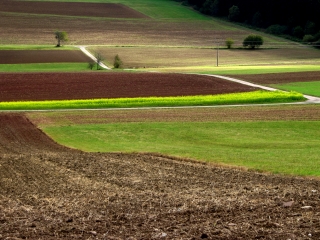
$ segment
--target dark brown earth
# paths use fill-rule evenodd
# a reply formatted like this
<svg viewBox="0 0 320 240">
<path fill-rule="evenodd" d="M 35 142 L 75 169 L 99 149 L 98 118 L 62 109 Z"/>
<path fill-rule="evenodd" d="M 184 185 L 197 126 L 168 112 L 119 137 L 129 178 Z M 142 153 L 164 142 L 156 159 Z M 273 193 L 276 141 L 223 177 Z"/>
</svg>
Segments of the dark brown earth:
<svg viewBox="0 0 320 240">
<path fill-rule="evenodd" d="M 143 154 L 101 153 L 86 153 L 59 146 L 41 132 L 22 114 L 0 114 L 0 239 L 7 239 L 316 239 L 320 238 L 320 181 L 295 177 L 285 177 L 217 166 L 158 155 Z"/>
<path fill-rule="evenodd" d="M 9 64 L 32 63 L 46 63 L 67 62 L 88 62 L 93 61 L 89 57 L 84 54 L 79 50 L 0 50 L 0 64 Z"/>
<path fill-rule="evenodd" d="M 255 88 L 232 82 L 219 79 L 214 77 L 184 74 L 137 73 L 117 73 L 111 72 L 107 73 L 88 72 L 84 73 L 26 73 L 18 74 L 14 73 L 10 74 L 0 74 L 0 101 L 35 100 L 51 100 L 74 99 L 108 98 L 131 97 L 168 96 L 203 95 L 238 92 L 245 92 L 257 90 Z"/>
<path fill-rule="evenodd" d="M 214 121 L 223 122 L 232 122 L 239 121 L 243 122 L 248 121 L 320 121 L 320 105 L 318 104 L 310 105 L 312 104 L 305 105 L 299 104 L 297 105 L 279 105 L 257 106 L 227 107 L 227 106 L 211 108 L 211 107 L 188 108 L 146 109 L 140 109 L 120 110 L 122 109 L 103 111 L 90 111 L 90 115 L 87 110 L 71 111 L 66 111 L 53 114 L 54 113 L 46 114 L 33 112 L 26 115 L 38 126 L 49 126 L 75 124 L 103 124 L 125 122 L 210 122 Z"/>
<path fill-rule="evenodd" d="M 80 16 L 106 17 L 113 18 L 148 18 L 148 17 L 124 5 L 115 3 L 91 3 L 69 2 L 61 2 L 39 1 L 21 1 L 5 0 L 1 0 L 0 4 L 0 8 L 2 12 L 26 13 L 37 14 L 50 14 L 57 15 Z"/>
<path fill-rule="evenodd" d="M 304 72 L 284 73 L 279 73 L 263 74 L 243 75 L 239 75 L 235 76 L 239 79 L 242 79 L 248 81 L 259 84 L 278 84 L 296 82 L 320 81 L 320 71 L 312 71 L 308 72 Z"/>
</svg>

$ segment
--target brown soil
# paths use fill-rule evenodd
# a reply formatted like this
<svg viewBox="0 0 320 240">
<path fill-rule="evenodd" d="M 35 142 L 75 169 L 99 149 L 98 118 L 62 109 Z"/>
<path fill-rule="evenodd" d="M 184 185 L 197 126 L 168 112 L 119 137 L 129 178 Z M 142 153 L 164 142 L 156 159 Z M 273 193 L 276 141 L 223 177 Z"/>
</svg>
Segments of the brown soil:
<svg viewBox="0 0 320 240">
<path fill-rule="evenodd" d="M 121 4 L 111 3 L 90 3 L 68 2 L 56 2 L 24 1 L 2 0 L 0 3 L 0 8 L 2 12 L 28 13 L 35 14 L 50 14 L 57 15 L 80 16 L 104 17 L 113 18 L 146 18 L 148 17 L 126 6 Z"/>
<path fill-rule="evenodd" d="M 45 63 L 66 62 L 88 62 L 93 61 L 79 50 L 0 50 L 0 64 L 8 64 L 31 63 Z"/>
<path fill-rule="evenodd" d="M 265 106 L 221 107 L 209 108 L 205 107 L 195 108 L 187 108 L 149 109 L 140 109 L 120 110 L 122 109 L 103 111 L 99 110 L 95 111 L 70 111 L 54 113 L 48 112 L 47 114 L 34 112 L 28 114 L 28 118 L 38 126 L 46 126 L 82 124 L 101 124 L 125 122 L 200 122 L 216 121 L 220 122 L 249 121 L 320 121 L 320 105 L 311 105 L 283 105 L 279 106 L 275 105 Z"/>
<path fill-rule="evenodd" d="M 241 79 L 255 83 L 260 84 L 278 84 L 296 82 L 320 81 L 320 71 L 316 71 L 312 72 L 304 72 L 284 73 L 265 74 L 245 75 L 236 75 L 236 78 Z"/>
<path fill-rule="evenodd" d="M 0 101 L 35 100 L 51 100 L 74 99 L 108 98 L 131 97 L 168 96 L 202 95 L 238 92 L 246 92 L 256 90 L 255 88 L 249 87 L 244 85 L 207 76 L 203 76 L 182 74 L 139 73 L 100 73 L 94 72 L 90 73 L 50 73 L 0 74 Z"/>
<path fill-rule="evenodd" d="M 0 114 L 0 225 L 0 239 L 162 239 L 310 239 L 320 239 L 319 203 L 320 193 L 320 182 L 316 180 L 278 176 L 216 166 L 157 155 L 144 154 L 98 153 L 86 153 L 61 147 L 50 140 L 23 115 L 17 114 Z"/>
<path fill-rule="evenodd" d="M 56 44 L 54 33 L 56 30 L 67 31 L 69 39 L 68 45 L 115 45 L 119 46 L 124 45 L 157 45 L 180 46 L 214 46 L 213 39 L 218 35 L 223 39 L 230 38 L 241 41 L 248 34 L 245 30 L 233 31 L 213 29 L 211 22 L 196 21 L 178 22 L 166 21 L 160 22 L 157 20 L 147 19 L 149 20 L 141 19 L 130 20 L 111 18 L 77 17 L 46 15 L 35 15 L 29 14 L 4 12 L 0 11 L 1 24 L 0 27 L 0 44 Z M 37 34 L 36 38 L 34 35 L 35 31 Z"/>
</svg>

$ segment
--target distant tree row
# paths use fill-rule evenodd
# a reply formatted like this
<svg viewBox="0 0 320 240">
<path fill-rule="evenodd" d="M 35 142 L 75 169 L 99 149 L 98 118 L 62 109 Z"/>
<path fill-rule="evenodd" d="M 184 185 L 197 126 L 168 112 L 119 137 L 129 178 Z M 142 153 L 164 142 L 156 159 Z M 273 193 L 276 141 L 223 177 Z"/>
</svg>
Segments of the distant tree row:
<svg viewBox="0 0 320 240">
<path fill-rule="evenodd" d="M 180 0 L 183 4 L 192 6 L 195 9 L 205 14 L 213 16 L 226 18 L 231 21 L 243 23 L 253 26 L 253 27 L 265 29 L 266 32 L 277 35 L 284 35 L 300 41 L 311 42 L 320 41 L 320 16 L 319 12 L 320 8 L 320 0 L 269 0 L 265 1 L 249 0 Z"/>
</svg>

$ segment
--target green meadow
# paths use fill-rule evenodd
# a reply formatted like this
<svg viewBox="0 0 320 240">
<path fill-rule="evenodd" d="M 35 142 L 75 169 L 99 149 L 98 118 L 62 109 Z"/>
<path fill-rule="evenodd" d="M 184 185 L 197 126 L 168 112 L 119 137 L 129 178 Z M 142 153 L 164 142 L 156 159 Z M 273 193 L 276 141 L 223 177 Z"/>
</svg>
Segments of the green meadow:
<svg viewBox="0 0 320 240">
<path fill-rule="evenodd" d="M 84 71 L 89 70 L 88 68 L 88 64 L 86 63 L 30 63 L 28 64 L 0 64 L 0 72 L 57 72 Z"/>
<path fill-rule="evenodd" d="M 296 82 L 285 84 L 274 84 L 270 86 L 277 88 L 289 91 L 295 91 L 303 93 L 309 95 L 320 97 L 320 81 L 314 81 L 310 82 Z"/>
<path fill-rule="evenodd" d="M 56 141 L 69 147 L 91 152 L 152 152 L 222 164 L 245 167 L 251 169 L 276 173 L 310 176 L 320 176 L 319 166 L 320 162 L 320 121 L 293 121 L 261 122 L 254 122 L 164 122 L 156 123 L 152 122 L 140 123 L 120 123 L 59 126 L 44 127 L 43 130 Z"/>
</svg>

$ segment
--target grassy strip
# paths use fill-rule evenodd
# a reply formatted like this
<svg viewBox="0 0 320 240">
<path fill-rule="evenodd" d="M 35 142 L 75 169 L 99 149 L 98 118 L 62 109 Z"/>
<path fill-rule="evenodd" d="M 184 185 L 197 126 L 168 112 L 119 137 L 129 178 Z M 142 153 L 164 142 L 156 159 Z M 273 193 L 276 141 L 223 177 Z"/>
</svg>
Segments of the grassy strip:
<svg viewBox="0 0 320 240">
<path fill-rule="evenodd" d="M 68 100 L 46 101 L 30 101 L 8 102 L 0 102 L 0 110 L 35 110 L 58 109 L 86 109 L 109 108 L 121 108 L 144 107 L 164 107 L 187 106 L 206 106 L 213 105 L 236 104 L 274 103 L 279 102 L 288 102 L 305 100 L 302 94 L 295 92 L 286 92 L 278 91 L 272 92 L 259 90 L 261 91 L 240 93 L 224 94 L 218 95 L 196 96 L 170 97 L 154 97 L 132 98 L 99 99 L 83 100 Z"/>
<path fill-rule="evenodd" d="M 309 95 L 320 97 L 320 81 L 313 81 L 311 82 L 297 82 L 285 84 L 273 84 L 270 86 L 280 89 L 292 91 L 296 91 Z"/>
<path fill-rule="evenodd" d="M 0 64 L 0 72 L 50 72 L 79 71 L 83 71 L 88 70 L 88 64 L 86 63 L 30 63 L 28 64 Z"/>
<path fill-rule="evenodd" d="M 257 66 L 253 65 L 241 66 L 218 66 L 220 67 L 212 66 L 202 66 L 180 67 L 158 68 L 152 68 L 146 69 L 147 71 L 170 72 L 196 73 L 207 74 L 231 75 L 244 74 L 256 74 L 279 73 L 297 72 L 314 71 L 319 71 L 319 65 L 304 65 L 263 65 Z M 142 70 L 144 69 L 139 69 Z"/>
<path fill-rule="evenodd" d="M 73 46 L 63 46 L 59 48 L 55 47 L 55 45 L 23 45 L 25 44 L 19 45 L 15 45 L 9 44 L 7 45 L 3 44 L 5 45 L 0 45 L 0 50 L 73 50 L 77 49 Z"/>
<path fill-rule="evenodd" d="M 87 124 L 44 127 L 43 130 L 57 142 L 70 147 L 92 152 L 156 152 L 169 155 L 223 164 L 246 167 L 252 169 L 277 173 L 311 176 L 320 176 L 320 131 L 320 121 L 277 121 L 273 122 L 263 121 L 253 122 L 154 122 L 132 123 Z"/>
</svg>

